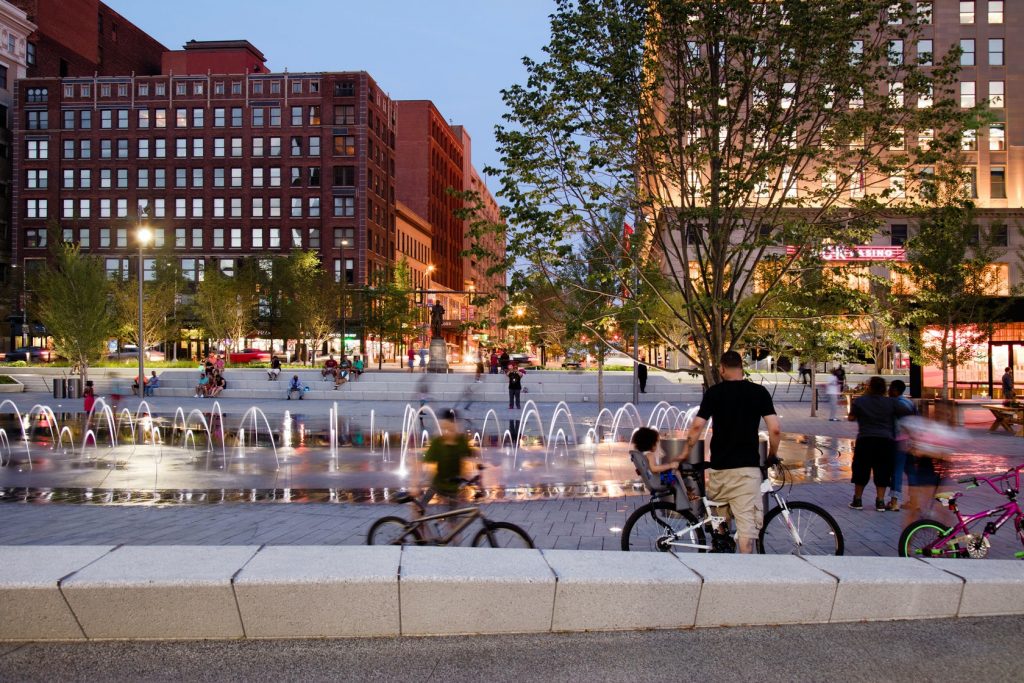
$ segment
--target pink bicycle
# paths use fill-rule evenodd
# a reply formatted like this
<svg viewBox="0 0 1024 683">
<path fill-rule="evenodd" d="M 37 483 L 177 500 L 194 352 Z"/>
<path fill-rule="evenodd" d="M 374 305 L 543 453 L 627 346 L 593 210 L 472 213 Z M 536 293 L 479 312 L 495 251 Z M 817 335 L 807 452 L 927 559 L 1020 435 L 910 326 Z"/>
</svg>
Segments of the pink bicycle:
<svg viewBox="0 0 1024 683">
<path fill-rule="evenodd" d="M 966 516 L 958 510 L 957 500 L 964 492 L 944 492 L 935 494 L 934 498 L 953 512 L 957 518 L 957 523 L 952 526 L 931 519 L 920 519 L 907 526 L 903 531 L 899 540 L 898 553 L 900 557 L 947 557 L 980 559 L 987 556 L 990 546 L 989 538 L 1011 519 L 1019 539 L 1024 545 L 1024 511 L 1017 500 L 1020 489 L 1020 480 L 1024 464 L 999 475 L 987 478 L 972 476 L 960 478 L 957 483 L 967 483 L 969 488 L 979 487 L 983 481 L 997 493 L 1008 498 L 1007 503 L 985 511 Z M 1015 558 L 1024 558 L 1024 552 L 1016 552 Z"/>
</svg>

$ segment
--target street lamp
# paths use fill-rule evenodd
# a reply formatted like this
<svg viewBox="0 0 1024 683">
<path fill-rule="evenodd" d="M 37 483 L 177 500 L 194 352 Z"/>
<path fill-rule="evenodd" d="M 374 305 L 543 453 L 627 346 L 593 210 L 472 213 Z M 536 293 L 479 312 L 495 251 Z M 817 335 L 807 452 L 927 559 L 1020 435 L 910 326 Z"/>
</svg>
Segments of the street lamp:
<svg viewBox="0 0 1024 683">
<path fill-rule="evenodd" d="M 151 229 L 145 227 L 140 227 L 136 234 L 138 245 L 138 359 L 138 387 L 140 399 L 144 398 L 145 394 L 144 356 L 145 351 L 143 308 L 144 296 L 143 289 L 144 271 L 143 248 L 149 244 L 153 237 Z"/>
</svg>

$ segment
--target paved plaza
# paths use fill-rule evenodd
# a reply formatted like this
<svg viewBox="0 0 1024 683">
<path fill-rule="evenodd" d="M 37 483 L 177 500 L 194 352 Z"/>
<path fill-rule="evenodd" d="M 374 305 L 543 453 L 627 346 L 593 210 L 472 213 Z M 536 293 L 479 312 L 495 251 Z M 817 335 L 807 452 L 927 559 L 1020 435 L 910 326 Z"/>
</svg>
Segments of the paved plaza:
<svg viewBox="0 0 1024 683">
<path fill-rule="evenodd" d="M 371 521 L 388 514 L 406 514 L 406 510 L 387 501 L 395 490 L 420 486 L 427 478 L 414 467 L 400 474 L 399 447 L 371 452 L 359 438 L 374 420 L 377 433 L 390 429 L 394 445 L 408 406 L 418 408 L 417 400 L 350 401 L 340 394 L 339 401 L 225 398 L 218 402 L 231 432 L 253 406 L 264 413 L 275 431 L 287 414 L 312 443 L 326 429 L 328 412 L 336 404 L 348 443 L 333 457 L 323 445 L 283 451 L 277 461 L 266 447 L 245 453 L 232 448 L 205 453 L 135 450 L 106 455 L 102 449 L 63 455 L 36 445 L 31 469 L 15 439 L 11 462 L 0 470 L 0 544 L 278 544 L 283 545 L 362 544 Z M 523 448 L 518 454 L 492 440 L 524 414 L 495 401 L 440 395 L 427 403 L 437 409 L 457 404 L 471 434 L 484 432 L 485 515 L 524 526 L 540 548 L 619 549 L 621 528 L 632 511 L 647 500 L 622 445 L 592 448 L 589 457 L 579 449 Z M 794 484 L 784 492 L 788 499 L 815 502 L 830 511 L 843 529 L 848 555 L 894 555 L 900 530 L 910 520 L 908 514 L 848 509 L 853 487 L 847 483 L 855 424 L 810 417 L 808 402 L 776 400 L 785 435 L 781 452 Z M 959 453 L 950 464 L 950 477 L 997 472 L 1024 462 L 1024 439 L 973 428 L 969 452 Z M 599 417 L 596 402 L 572 401 L 562 404 L 569 414 L 557 420 L 558 403 L 535 391 L 537 418 L 528 419 L 523 433 L 548 438 L 552 423 L 567 432 L 574 426 L 578 443 L 598 419 L 610 424 L 609 414 Z M 177 409 L 211 411 L 212 401 L 187 397 L 157 397 L 148 400 L 149 409 L 167 425 Z M 59 419 L 79 409 L 79 400 L 56 400 L 40 391 L 11 395 L 20 412 L 30 412 L 36 404 L 51 406 Z M 1012 557 L 1016 549 L 1011 529 L 1004 529 L 992 547 L 992 557 Z M 964 498 L 965 511 L 1005 500 L 979 489 Z M 658 400 L 641 400 L 637 412 L 644 423 L 658 410 Z M 692 385 L 680 385 L 677 409 L 691 407 Z M 120 407 L 138 410 L 139 398 L 126 397 Z M 787 397 L 780 383 L 779 398 Z M 554 373 L 546 381 L 557 384 Z"/>
</svg>

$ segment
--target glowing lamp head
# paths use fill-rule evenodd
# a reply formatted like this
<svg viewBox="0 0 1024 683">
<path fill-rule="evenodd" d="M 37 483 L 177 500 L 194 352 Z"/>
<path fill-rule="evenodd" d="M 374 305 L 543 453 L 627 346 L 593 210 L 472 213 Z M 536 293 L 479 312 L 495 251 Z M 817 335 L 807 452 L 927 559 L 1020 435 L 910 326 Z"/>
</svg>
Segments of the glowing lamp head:
<svg viewBox="0 0 1024 683">
<path fill-rule="evenodd" d="M 145 246 L 149 244 L 153 239 L 153 234 L 150 228 L 144 227 L 140 227 L 137 232 L 137 240 L 140 245 Z"/>
</svg>

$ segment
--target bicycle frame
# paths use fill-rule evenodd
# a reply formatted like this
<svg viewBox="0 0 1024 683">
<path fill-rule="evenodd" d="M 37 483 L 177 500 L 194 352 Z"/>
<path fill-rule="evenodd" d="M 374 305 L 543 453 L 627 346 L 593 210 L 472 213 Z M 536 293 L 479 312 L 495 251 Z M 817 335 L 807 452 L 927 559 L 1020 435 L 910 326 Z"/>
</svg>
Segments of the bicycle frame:
<svg viewBox="0 0 1024 683">
<path fill-rule="evenodd" d="M 409 521 L 401 538 L 414 534 L 417 540 L 428 543 L 433 543 L 444 546 L 452 542 L 456 537 L 476 520 L 482 516 L 478 508 L 468 507 L 431 515 L 419 516 Z M 455 524 L 451 528 L 447 534 L 441 535 L 435 534 L 430 523 L 454 518 L 462 518 Z"/>
<path fill-rule="evenodd" d="M 1018 520 L 1016 525 L 1019 530 L 1024 511 L 1016 499 L 1020 489 L 1020 477 L 1024 464 L 1008 471 L 1001 475 L 993 477 L 971 477 L 960 479 L 958 483 L 968 483 L 967 489 L 981 486 L 981 482 L 985 483 L 995 492 L 1009 499 L 1007 503 L 973 514 L 965 516 L 958 508 L 957 499 L 960 495 L 954 494 L 949 497 L 941 497 L 937 499 L 957 516 L 957 523 L 951 527 L 949 531 L 921 549 L 921 553 L 933 556 L 941 556 L 947 553 L 946 548 L 951 544 L 955 545 L 959 538 L 970 534 L 969 527 L 983 519 L 999 515 L 998 519 L 985 525 L 981 535 L 985 548 L 989 547 L 989 537 L 994 534 L 1011 519 Z M 996 486 L 1003 482 L 1007 482 L 1006 486 Z M 1017 557 L 1024 556 L 1024 553 L 1017 553 Z M 1020 539 L 1024 543 L 1024 535 Z"/>
</svg>

